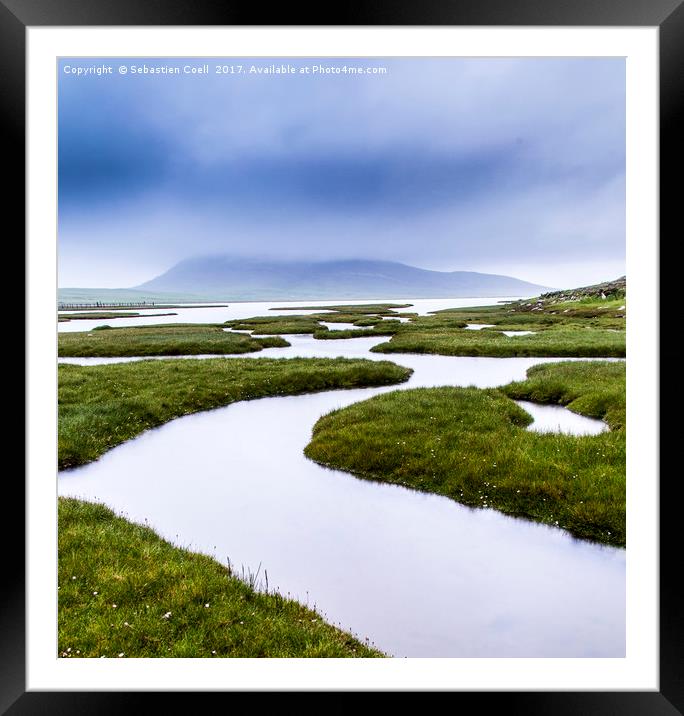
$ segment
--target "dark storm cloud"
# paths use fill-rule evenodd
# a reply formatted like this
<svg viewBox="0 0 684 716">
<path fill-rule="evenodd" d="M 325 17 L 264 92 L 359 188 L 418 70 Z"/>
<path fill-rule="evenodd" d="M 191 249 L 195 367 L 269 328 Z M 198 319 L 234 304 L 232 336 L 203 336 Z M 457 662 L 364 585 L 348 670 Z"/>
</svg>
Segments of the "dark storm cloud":
<svg viewBox="0 0 684 716">
<path fill-rule="evenodd" d="M 98 200 L 105 204 L 119 200 L 124 201 L 142 191 L 146 191 L 167 181 L 171 168 L 171 147 L 163 140 L 144 127 L 132 126 L 118 117 L 106 116 L 94 123 L 86 123 L 66 113 L 60 116 L 61 127 L 58 155 L 58 178 L 60 209 L 73 208 L 77 211 L 84 203 Z"/>
</svg>

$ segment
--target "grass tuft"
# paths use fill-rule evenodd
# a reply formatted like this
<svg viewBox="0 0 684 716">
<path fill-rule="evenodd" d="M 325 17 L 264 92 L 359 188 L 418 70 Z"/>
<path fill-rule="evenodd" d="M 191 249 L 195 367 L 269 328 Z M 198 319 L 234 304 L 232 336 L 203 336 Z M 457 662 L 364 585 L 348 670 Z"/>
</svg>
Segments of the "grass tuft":
<svg viewBox="0 0 684 716">
<path fill-rule="evenodd" d="M 97 331 L 65 333 L 59 333 L 58 355 L 62 357 L 110 357 L 215 354 L 219 355 L 236 354 L 259 351 L 267 347 L 285 347 L 291 345 L 285 340 L 276 336 L 265 338 L 254 338 L 250 336 L 233 334 L 224 330 L 221 326 L 196 324 L 171 324 L 165 325 L 113 328 L 109 326 L 100 326 Z"/>
</svg>

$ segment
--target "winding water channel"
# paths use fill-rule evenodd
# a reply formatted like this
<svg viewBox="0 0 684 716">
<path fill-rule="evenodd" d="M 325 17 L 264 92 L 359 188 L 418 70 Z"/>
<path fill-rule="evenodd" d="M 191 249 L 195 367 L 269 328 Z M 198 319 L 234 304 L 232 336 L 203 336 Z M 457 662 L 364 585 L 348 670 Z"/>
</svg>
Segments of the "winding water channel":
<svg viewBox="0 0 684 716">
<path fill-rule="evenodd" d="M 266 349 L 249 357 L 359 357 L 397 362 L 415 370 L 409 381 L 403 385 L 259 399 L 180 418 L 109 451 L 95 463 L 60 473 L 59 494 L 103 502 L 132 521 L 146 523 L 172 543 L 209 554 L 240 571 L 259 575 L 262 584 L 311 605 L 327 619 L 397 657 L 617 657 L 625 656 L 625 551 L 574 539 L 564 531 L 503 515 L 491 509 L 471 509 L 440 496 L 358 479 L 347 473 L 321 467 L 302 455 L 314 424 L 322 414 L 386 391 L 443 385 L 491 387 L 522 379 L 528 367 L 554 358 L 481 358 L 369 353 L 369 348 L 387 338 L 369 337 L 318 341 L 309 336 L 287 336 L 291 347 Z M 535 419 L 531 429 L 594 433 L 606 426 L 558 407 L 520 403 Z M 85 365 L 126 359 L 70 359 Z"/>
</svg>

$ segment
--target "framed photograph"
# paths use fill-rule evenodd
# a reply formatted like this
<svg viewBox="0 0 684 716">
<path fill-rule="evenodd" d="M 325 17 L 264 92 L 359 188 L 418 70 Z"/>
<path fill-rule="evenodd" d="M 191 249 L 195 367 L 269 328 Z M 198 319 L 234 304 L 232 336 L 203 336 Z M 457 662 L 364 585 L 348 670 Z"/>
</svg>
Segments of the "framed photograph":
<svg viewBox="0 0 684 716">
<path fill-rule="evenodd" d="M 681 624 L 669 562 L 676 501 L 659 479 L 659 318 L 661 288 L 659 235 L 674 212 L 674 136 L 681 113 L 684 11 L 676 0 L 642 8 L 548 4 L 542 10 L 502 3 L 424 10 L 383 6 L 323 18 L 292 13 L 262 25 L 247 8 L 169 2 L 160 10 L 77 2 L 60 7 L 0 0 L 3 112 L 13 177 L 27 176 L 8 187 L 7 203 L 26 235 L 27 424 L 26 545 L 2 611 L 3 710 L 31 714 L 48 698 L 61 708 L 121 710 L 131 691 L 448 691 L 502 700 L 519 713 L 676 713 L 683 709 Z"/>
</svg>

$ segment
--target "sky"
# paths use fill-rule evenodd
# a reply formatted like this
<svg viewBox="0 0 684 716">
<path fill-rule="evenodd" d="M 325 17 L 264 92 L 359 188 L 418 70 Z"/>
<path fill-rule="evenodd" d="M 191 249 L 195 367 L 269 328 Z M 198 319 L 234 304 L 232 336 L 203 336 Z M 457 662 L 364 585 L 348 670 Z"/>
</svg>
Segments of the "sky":
<svg viewBox="0 0 684 716">
<path fill-rule="evenodd" d="M 620 58 L 381 58 L 365 59 L 259 58 L 187 59 L 82 58 L 60 60 L 58 111 L 58 258 L 60 287 L 133 287 L 160 274 L 184 258 L 212 255 L 318 260 L 357 258 L 391 260 L 440 271 L 469 270 L 503 274 L 558 288 L 585 285 L 615 278 L 625 273 L 625 65 Z M 294 72 L 264 72 L 289 66 Z M 363 68 L 364 73 L 345 72 L 344 68 Z"/>
</svg>

